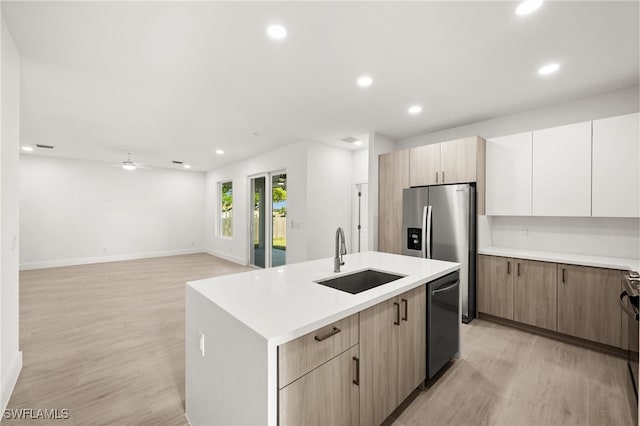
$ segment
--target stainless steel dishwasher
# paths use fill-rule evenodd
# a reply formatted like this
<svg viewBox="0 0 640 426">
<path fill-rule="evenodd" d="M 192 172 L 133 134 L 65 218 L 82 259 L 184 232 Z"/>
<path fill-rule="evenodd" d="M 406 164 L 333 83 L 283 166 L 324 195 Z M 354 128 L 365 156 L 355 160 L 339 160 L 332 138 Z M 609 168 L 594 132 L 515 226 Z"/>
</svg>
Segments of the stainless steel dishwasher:
<svg viewBox="0 0 640 426">
<path fill-rule="evenodd" d="M 433 378 L 443 366 L 459 352 L 460 303 L 459 298 L 460 285 L 459 272 L 457 271 L 427 284 L 427 367 L 428 379 Z"/>
</svg>

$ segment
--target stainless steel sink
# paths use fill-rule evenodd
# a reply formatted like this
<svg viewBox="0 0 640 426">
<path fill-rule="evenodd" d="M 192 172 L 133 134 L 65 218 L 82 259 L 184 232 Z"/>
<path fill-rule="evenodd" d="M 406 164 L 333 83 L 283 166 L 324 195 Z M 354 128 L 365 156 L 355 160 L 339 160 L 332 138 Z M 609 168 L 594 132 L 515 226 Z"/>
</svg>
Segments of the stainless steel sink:
<svg viewBox="0 0 640 426">
<path fill-rule="evenodd" d="M 348 293 L 355 294 L 392 282 L 399 279 L 404 278 L 404 276 L 369 269 L 333 278 L 329 278 L 316 281 L 316 283 L 337 289 Z"/>
</svg>

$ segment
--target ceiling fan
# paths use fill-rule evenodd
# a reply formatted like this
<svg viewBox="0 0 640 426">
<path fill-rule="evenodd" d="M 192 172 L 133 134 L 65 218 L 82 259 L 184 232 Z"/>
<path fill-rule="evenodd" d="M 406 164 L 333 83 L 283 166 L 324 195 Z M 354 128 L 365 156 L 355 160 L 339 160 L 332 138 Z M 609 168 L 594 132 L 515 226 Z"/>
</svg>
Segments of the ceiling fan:
<svg viewBox="0 0 640 426">
<path fill-rule="evenodd" d="M 134 162 L 131 158 L 132 152 L 127 153 L 127 160 L 116 166 L 119 166 L 128 171 L 133 171 L 139 168 L 144 169 L 145 167 L 138 163 Z"/>
</svg>

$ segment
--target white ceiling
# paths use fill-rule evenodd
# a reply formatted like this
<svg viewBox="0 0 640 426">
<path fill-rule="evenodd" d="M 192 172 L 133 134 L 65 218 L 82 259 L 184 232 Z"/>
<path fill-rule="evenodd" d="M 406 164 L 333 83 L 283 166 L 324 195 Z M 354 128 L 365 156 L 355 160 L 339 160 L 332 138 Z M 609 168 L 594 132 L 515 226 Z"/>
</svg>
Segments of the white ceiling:
<svg viewBox="0 0 640 426">
<path fill-rule="evenodd" d="M 22 143 L 56 145 L 51 155 L 115 162 L 123 161 L 130 150 L 135 161 L 168 168 L 172 159 L 191 163 L 194 170 L 205 170 L 303 139 L 345 145 L 337 139 L 378 131 L 396 139 L 639 84 L 638 2 L 547 2 L 534 14 L 524 17 L 514 15 L 515 2 L 342 3 L 78 2 L 2 2 L 3 13 L 22 56 Z M 280 23 L 288 29 L 288 38 L 280 43 L 266 37 L 265 30 L 270 23 Z M 537 75 L 538 67 L 552 60 L 561 63 L 560 73 L 544 78 Z M 375 83 L 365 90 L 354 83 L 361 74 L 371 74 Z M 423 105 L 422 115 L 409 116 L 406 109 L 415 102 Z M 227 151 L 223 157 L 213 153 L 218 147 Z"/>
</svg>

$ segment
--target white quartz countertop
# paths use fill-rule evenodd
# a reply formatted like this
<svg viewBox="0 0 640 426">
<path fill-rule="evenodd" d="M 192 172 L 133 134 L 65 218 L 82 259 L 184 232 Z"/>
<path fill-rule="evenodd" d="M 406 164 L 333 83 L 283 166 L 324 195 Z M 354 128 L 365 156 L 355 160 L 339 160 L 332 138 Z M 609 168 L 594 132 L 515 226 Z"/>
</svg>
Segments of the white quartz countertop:
<svg viewBox="0 0 640 426">
<path fill-rule="evenodd" d="M 639 271 L 640 267 L 640 259 L 635 259 L 595 256 L 587 255 L 546 251 L 540 251 L 500 247 L 491 247 L 478 250 L 478 254 L 534 260 L 577 265 L 615 269 Z"/>
<path fill-rule="evenodd" d="M 339 274 L 333 272 L 333 258 L 324 259 L 212 278 L 190 282 L 187 285 L 240 321 L 273 344 L 278 345 L 294 339 L 350 315 L 459 269 L 458 263 L 375 252 L 365 252 L 343 256 L 345 263 Z M 313 281 L 344 275 L 367 269 L 371 269 L 405 276 L 400 279 L 357 294 L 352 294 L 318 284 Z"/>
</svg>

